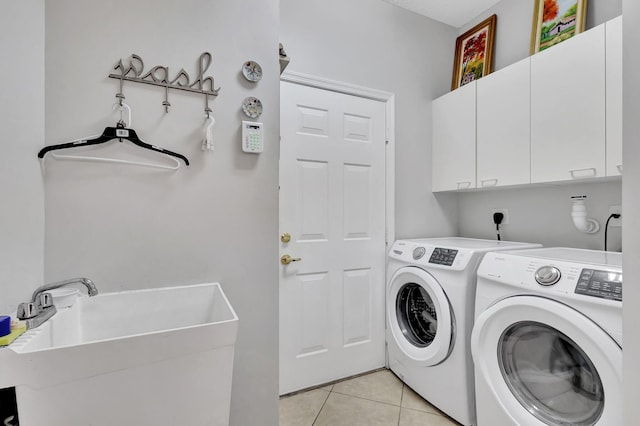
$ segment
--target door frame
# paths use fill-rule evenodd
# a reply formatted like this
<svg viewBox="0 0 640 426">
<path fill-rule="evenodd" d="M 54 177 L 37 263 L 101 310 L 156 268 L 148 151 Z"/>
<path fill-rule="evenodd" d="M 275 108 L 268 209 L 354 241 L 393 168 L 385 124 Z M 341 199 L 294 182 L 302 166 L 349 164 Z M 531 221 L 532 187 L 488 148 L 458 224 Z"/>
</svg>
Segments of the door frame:
<svg viewBox="0 0 640 426">
<path fill-rule="evenodd" d="M 395 239 L 395 93 L 388 92 L 315 76 L 287 70 L 280 75 L 280 82 L 287 82 L 359 97 L 379 101 L 385 103 L 385 194 L 385 244 L 387 252 Z"/>
</svg>

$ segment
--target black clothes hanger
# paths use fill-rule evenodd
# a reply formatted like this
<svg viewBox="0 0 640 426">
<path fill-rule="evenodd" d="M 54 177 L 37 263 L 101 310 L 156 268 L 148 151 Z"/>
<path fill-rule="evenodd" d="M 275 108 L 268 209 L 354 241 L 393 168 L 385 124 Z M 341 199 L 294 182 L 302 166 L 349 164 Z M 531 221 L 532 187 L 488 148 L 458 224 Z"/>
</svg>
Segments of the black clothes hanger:
<svg viewBox="0 0 640 426">
<path fill-rule="evenodd" d="M 140 147 L 158 152 L 178 158 L 184 161 L 184 162 L 189 167 L 189 160 L 184 156 L 178 153 L 153 145 L 147 143 L 139 139 L 135 131 L 125 127 L 121 120 L 115 127 L 106 127 L 101 135 L 96 138 L 47 146 L 41 149 L 38 154 L 38 158 L 42 159 L 47 152 L 55 150 L 100 144 L 105 143 L 114 139 L 118 139 L 121 143 L 124 138 L 125 139 Z"/>
</svg>

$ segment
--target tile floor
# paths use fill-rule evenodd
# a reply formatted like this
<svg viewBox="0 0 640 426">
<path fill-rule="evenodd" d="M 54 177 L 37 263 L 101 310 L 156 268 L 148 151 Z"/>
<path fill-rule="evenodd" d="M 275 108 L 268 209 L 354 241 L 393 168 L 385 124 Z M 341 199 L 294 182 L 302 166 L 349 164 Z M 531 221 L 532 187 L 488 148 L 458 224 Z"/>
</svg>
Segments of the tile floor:
<svg viewBox="0 0 640 426">
<path fill-rule="evenodd" d="M 280 400 L 280 426 L 411 426 L 415 425 L 426 426 L 458 426 L 456 422 L 450 419 L 406 386 L 391 371 L 384 369 L 335 383 L 335 384 L 283 397 Z"/>
</svg>

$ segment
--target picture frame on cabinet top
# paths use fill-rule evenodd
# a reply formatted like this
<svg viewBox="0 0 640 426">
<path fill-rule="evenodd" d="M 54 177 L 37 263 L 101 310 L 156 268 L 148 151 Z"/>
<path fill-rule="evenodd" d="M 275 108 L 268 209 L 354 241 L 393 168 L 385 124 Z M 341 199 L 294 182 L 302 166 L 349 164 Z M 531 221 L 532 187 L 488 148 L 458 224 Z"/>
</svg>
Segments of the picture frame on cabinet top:
<svg viewBox="0 0 640 426">
<path fill-rule="evenodd" d="M 535 0 L 533 18 L 530 53 L 534 54 L 570 38 L 584 31 L 586 14 L 587 0 Z"/>
<path fill-rule="evenodd" d="M 476 80 L 490 73 L 492 69 L 493 51 L 497 15 L 494 14 L 478 24 L 458 37 L 456 41 L 452 82 L 452 90 Z"/>
</svg>

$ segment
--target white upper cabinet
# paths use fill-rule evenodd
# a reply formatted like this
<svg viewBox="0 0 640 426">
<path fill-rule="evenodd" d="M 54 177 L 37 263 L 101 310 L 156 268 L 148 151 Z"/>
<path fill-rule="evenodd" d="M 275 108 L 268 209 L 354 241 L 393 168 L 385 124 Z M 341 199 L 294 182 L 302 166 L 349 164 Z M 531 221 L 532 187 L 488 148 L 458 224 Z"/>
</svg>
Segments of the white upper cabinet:
<svg viewBox="0 0 640 426">
<path fill-rule="evenodd" d="M 603 24 L 537 54 L 531 57 L 531 183 L 549 182 L 605 176 L 605 29 Z"/>
<path fill-rule="evenodd" d="M 432 180 L 432 188 L 433 192 L 472 188 L 476 188 L 476 82 L 472 82 L 446 95 L 434 100 L 432 105 L 433 111 Z"/>
<path fill-rule="evenodd" d="M 623 87 L 622 78 L 622 15 L 606 23 L 606 176 L 618 176 L 622 174 L 622 123 L 623 119 L 622 110 L 623 101 L 622 100 Z"/>
<path fill-rule="evenodd" d="M 530 58 L 527 58 L 477 81 L 477 184 L 478 188 L 530 183 Z"/>
<path fill-rule="evenodd" d="M 622 175 L 622 16 L 610 21 L 451 92 L 433 101 L 433 127 L 432 188 L 433 192 L 518 185 L 533 183 L 557 182 Z"/>
</svg>

